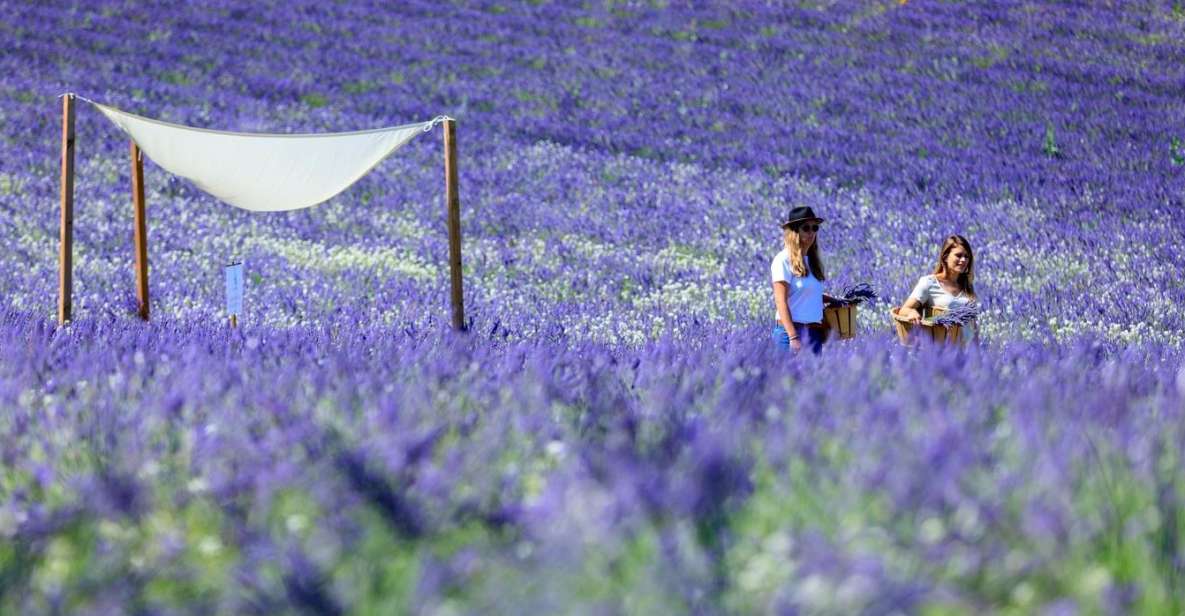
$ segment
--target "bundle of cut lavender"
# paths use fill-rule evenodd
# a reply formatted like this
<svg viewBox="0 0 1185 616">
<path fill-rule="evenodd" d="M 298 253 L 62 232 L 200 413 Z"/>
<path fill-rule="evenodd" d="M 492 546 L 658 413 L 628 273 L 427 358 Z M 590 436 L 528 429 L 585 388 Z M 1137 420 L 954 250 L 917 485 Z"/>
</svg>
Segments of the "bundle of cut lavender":
<svg viewBox="0 0 1185 616">
<path fill-rule="evenodd" d="M 967 325 L 976 320 L 980 312 L 980 307 L 977 302 L 973 301 L 961 306 L 954 307 L 934 318 L 933 323 L 944 327 Z"/>
<path fill-rule="evenodd" d="M 874 300 L 878 296 L 869 283 L 860 283 L 845 287 L 841 296 L 835 299 L 833 305 L 841 306 L 858 305 L 866 301 Z"/>
</svg>

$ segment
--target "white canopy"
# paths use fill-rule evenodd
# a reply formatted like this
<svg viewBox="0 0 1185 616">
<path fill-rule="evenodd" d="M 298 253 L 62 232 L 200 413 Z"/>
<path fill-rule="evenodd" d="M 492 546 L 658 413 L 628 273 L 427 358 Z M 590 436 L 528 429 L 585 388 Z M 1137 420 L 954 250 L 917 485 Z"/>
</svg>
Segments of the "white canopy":
<svg viewBox="0 0 1185 616">
<path fill-rule="evenodd" d="M 382 160 L 416 136 L 430 129 L 435 121 L 356 132 L 313 134 L 240 133 L 199 129 L 138 116 L 88 100 L 95 105 L 105 116 L 130 136 L 155 163 L 176 175 L 189 179 L 206 192 L 231 205 L 251 211 L 280 211 L 304 208 L 324 202 L 352 185 Z"/>
</svg>

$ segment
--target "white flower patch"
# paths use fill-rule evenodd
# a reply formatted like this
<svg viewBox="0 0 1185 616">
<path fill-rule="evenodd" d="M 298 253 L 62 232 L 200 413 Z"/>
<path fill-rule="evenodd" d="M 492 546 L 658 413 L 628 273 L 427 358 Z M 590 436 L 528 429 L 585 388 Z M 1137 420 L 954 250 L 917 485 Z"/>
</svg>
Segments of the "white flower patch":
<svg viewBox="0 0 1185 616">
<path fill-rule="evenodd" d="M 406 208 L 399 208 L 395 210 L 385 210 L 375 215 L 374 226 L 383 230 L 385 237 L 393 238 L 397 241 L 404 244 L 410 244 L 421 240 L 441 231 L 431 229 Z"/>
<path fill-rule="evenodd" d="M 654 255 L 652 261 L 654 269 L 660 273 L 667 274 L 679 272 L 695 272 L 704 277 L 717 277 L 724 276 L 725 270 L 723 263 L 712 254 L 691 246 L 676 244 L 672 243 Z"/>
<path fill-rule="evenodd" d="M 351 246 L 326 246 L 318 242 L 270 237 L 257 237 L 248 239 L 248 248 L 258 248 L 283 257 L 294 265 L 325 274 L 336 274 L 344 271 L 363 270 L 372 270 L 384 275 L 401 275 L 421 281 L 435 280 L 440 274 L 438 267 L 424 261 L 412 253 L 391 248 L 362 248 Z"/>
</svg>

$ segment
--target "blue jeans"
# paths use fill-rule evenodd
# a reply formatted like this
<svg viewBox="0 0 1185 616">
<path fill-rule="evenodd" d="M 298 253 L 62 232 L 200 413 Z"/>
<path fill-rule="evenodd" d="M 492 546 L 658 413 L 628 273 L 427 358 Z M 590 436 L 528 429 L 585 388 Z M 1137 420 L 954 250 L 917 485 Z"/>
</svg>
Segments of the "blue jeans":
<svg viewBox="0 0 1185 616">
<path fill-rule="evenodd" d="M 826 332 L 822 330 L 809 328 L 805 324 L 795 323 L 794 328 L 804 348 L 809 348 L 815 355 L 820 354 L 826 338 Z M 789 336 L 785 329 L 780 323 L 776 323 L 773 327 L 771 335 L 775 348 L 789 351 L 791 349 Z"/>
</svg>

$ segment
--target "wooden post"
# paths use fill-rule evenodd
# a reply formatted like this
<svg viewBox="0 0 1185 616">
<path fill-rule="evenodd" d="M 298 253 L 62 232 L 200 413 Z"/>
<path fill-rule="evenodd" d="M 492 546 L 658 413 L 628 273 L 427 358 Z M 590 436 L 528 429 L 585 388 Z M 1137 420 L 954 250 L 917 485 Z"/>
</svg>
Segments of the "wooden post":
<svg viewBox="0 0 1185 616">
<path fill-rule="evenodd" d="M 461 261 L 461 241 L 457 165 L 456 142 L 456 122 L 452 119 L 446 119 L 443 123 L 445 158 L 445 170 L 450 273 L 451 283 L 452 323 L 454 330 L 465 331 Z"/>
<path fill-rule="evenodd" d="M 60 262 L 58 316 L 58 324 L 63 325 L 72 318 L 72 243 L 74 176 L 75 140 L 75 114 L 73 94 L 66 94 L 63 98 L 60 205 L 60 241 L 59 258 Z"/>
<path fill-rule="evenodd" d="M 144 184 L 143 173 L 142 154 L 136 143 L 132 141 L 130 146 L 132 169 L 132 191 L 134 211 L 134 242 L 137 291 L 139 303 L 138 313 L 141 319 L 148 321 L 149 315 L 148 265 L 147 259 Z"/>
</svg>

